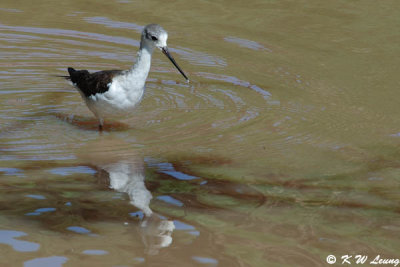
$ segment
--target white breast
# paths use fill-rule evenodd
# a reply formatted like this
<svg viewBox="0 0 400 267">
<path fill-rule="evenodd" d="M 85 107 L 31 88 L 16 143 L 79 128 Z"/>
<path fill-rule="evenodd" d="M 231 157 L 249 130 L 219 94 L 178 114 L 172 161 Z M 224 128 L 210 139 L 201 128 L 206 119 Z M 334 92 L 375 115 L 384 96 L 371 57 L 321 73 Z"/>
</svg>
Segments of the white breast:
<svg viewBox="0 0 400 267">
<path fill-rule="evenodd" d="M 104 93 L 99 93 L 95 95 L 89 97 L 87 100 L 88 107 L 96 114 L 100 117 L 112 117 L 130 114 L 134 108 L 139 104 L 142 99 L 144 92 L 145 86 L 145 82 L 140 82 L 136 79 L 131 79 L 127 76 L 120 76 L 113 80 L 113 81 L 109 86 L 109 90 Z"/>
<path fill-rule="evenodd" d="M 108 99 L 115 105 L 117 105 L 117 109 L 129 109 L 135 107 L 142 99 L 145 87 L 145 80 L 138 79 L 132 75 L 122 76 L 118 77 L 110 84 L 109 89 L 103 96 Z"/>
<path fill-rule="evenodd" d="M 115 77 L 109 85 L 109 90 L 104 93 L 99 93 L 86 99 L 87 104 L 89 108 L 98 117 L 105 118 L 103 117 L 118 116 L 128 114 L 130 114 L 135 107 L 139 104 L 142 99 L 144 93 L 146 80 L 150 69 L 151 61 L 151 54 L 152 50 L 145 49 L 141 49 L 138 53 L 137 61 L 133 67 L 128 71 L 125 72 L 121 75 Z"/>
</svg>

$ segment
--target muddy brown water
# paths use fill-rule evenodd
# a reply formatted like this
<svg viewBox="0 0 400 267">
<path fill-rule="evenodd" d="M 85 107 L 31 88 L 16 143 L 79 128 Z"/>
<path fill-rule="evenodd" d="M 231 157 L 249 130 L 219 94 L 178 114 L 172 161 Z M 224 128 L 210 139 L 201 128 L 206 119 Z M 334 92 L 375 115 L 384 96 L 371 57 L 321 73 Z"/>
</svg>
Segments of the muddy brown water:
<svg viewBox="0 0 400 267">
<path fill-rule="evenodd" d="M 340 265 L 341 255 L 367 255 L 370 260 L 378 255 L 384 258 L 400 258 L 400 222 L 399 209 L 400 161 L 399 48 L 400 4 L 396 1 L 218 1 L 55 1 L 15 1 L 3 0 L 0 8 L 0 266 L 326 266 L 327 255 L 335 255 Z M 160 23 L 169 33 L 168 44 L 177 61 L 191 79 L 188 85 L 163 55 L 156 51 L 143 102 L 128 119 L 108 121 L 103 135 L 98 133 L 95 120 L 73 87 L 54 75 L 64 75 L 68 66 L 93 70 L 129 68 L 134 60 L 142 27 L 149 23 Z"/>
</svg>

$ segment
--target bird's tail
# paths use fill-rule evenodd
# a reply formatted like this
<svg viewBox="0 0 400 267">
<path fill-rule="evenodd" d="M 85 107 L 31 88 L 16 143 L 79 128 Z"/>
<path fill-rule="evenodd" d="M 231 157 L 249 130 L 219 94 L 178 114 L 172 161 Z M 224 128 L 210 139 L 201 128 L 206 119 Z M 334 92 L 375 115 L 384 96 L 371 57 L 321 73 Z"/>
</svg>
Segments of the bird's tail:
<svg viewBox="0 0 400 267">
<path fill-rule="evenodd" d="M 73 68 L 69 67 L 68 69 L 68 73 L 71 74 L 67 76 L 68 75 L 51 75 L 52 77 L 63 78 L 67 80 L 71 80 L 71 76 L 74 72 L 75 72 L 77 71 Z"/>
<path fill-rule="evenodd" d="M 67 67 L 69 68 L 67 69 L 69 74 L 70 74 L 70 76 L 77 71 L 73 68 L 71 67 Z"/>
<path fill-rule="evenodd" d="M 70 80 L 70 76 L 62 75 L 50 75 L 50 76 L 59 78 L 63 78 L 69 80 Z"/>
</svg>

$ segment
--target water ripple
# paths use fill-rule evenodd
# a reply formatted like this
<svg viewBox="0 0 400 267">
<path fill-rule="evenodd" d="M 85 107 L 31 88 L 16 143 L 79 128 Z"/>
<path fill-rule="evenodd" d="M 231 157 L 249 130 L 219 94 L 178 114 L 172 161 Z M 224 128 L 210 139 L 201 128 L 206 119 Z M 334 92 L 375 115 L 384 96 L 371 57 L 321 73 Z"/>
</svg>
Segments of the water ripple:
<svg viewBox="0 0 400 267">
<path fill-rule="evenodd" d="M 126 29 L 130 29 L 140 33 L 144 27 L 140 25 L 133 23 L 117 21 L 112 20 L 106 17 L 97 16 L 95 17 L 88 17 L 84 18 L 84 20 L 90 23 L 96 24 L 103 25 L 109 28 Z"/>
<path fill-rule="evenodd" d="M 248 49 L 257 50 L 265 50 L 269 52 L 271 52 L 273 51 L 269 49 L 258 43 L 257 42 L 241 38 L 233 37 L 234 36 L 230 36 L 224 38 L 225 41 L 237 44 L 241 47 L 250 48 Z"/>
<path fill-rule="evenodd" d="M 233 76 L 218 74 L 209 73 L 205 72 L 198 72 L 197 74 L 205 78 L 219 81 L 223 81 L 231 84 L 234 85 L 248 88 L 262 95 L 264 99 L 268 99 L 271 97 L 271 93 L 263 89 L 256 85 L 246 81 L 242 80 L 239 79 Z"/>
<path fill-rule="evenodd" d="M 203 52 L 199 52 L 188 48 L 180 47 L 179 46 L 176 48 L 171 48 L 170 51 L 171 51 L 178 54 L 184 59 L 188 61 L 192 64 L 194 65 L 205 66 L 226 67 L 228 65 L 227 64 L 226 60 L 221 57 L 213 55 L 208 54 Z"/>
<path fill-rule="evenodd" d="M 34 34 L 41 34 L 55 36 L 61 36 L 66 37 L 86 39 L 93 40 L 108 42 L 119 44 L 138 46 L 140 42 L 128 38 L 116 36 L 112 36 L 103 34 L 78 31 L 52 28 L 29 27 L 19 26 L 11 26 L 0 24 L 0 29 L 5 30 L 28 33 L 29 35 Z"/>
</svg>

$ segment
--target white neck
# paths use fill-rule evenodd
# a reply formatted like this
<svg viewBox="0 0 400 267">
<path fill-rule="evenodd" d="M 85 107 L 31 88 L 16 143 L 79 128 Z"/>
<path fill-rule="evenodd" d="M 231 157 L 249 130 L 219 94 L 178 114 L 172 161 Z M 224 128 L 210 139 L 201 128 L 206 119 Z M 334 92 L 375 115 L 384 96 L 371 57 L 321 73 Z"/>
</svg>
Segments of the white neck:
<svg viewBox="0 0 400 267">
<path fill-rule="evenodd" d="M 136 62 L 128 72 L 128 75 L 130 75 L 134 76 L 137 80 L 145 82 L 149 73 L 151 65 L 151 58 L 153 51 L 153 49 L 145 46 L 141 46 L 141 47 L 137 54 Z"/>
<path fill-rule="evenodd" d="M 145 83 L 150 70 L 151 62 L 152 49 L 142 45 L 137 55 L 136 61 L 130 70 L 123 72 L 125 73 L 114 78 L 104 98 L 104 103 L 108 104 L 101 107 L 109 105 L 114 111 L 106 112 L 111 113 L 117 111 L 125 112 L 135 107 L 141 100 L 143 96 L 145 88 Z"/>
</svg>

